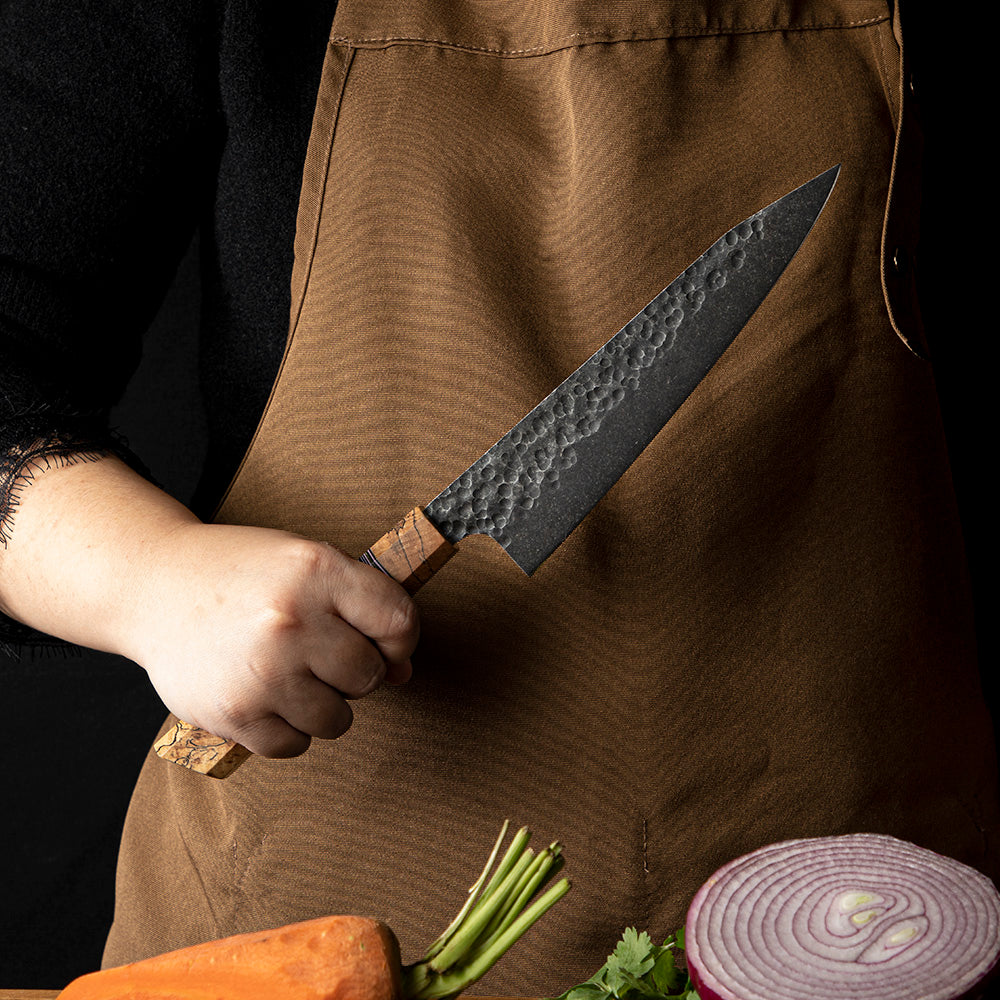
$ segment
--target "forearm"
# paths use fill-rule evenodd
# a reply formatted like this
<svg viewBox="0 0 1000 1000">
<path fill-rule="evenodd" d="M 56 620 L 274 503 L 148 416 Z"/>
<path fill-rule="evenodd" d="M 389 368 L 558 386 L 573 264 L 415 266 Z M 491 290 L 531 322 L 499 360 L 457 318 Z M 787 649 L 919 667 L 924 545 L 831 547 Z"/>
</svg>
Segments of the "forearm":
<svg viewBox="0 0 1000 1000">
<path fill-rule="evenodd" d="M 383 681 L 405 681 L 419 630 L 415 608 L 403 589 L 386 575 L 325 544 L 281 530 L 201 523 L 192 513 L 113 457 L 41 472 L 23 492 L 8 547 L 0 550 L 0 609 L 12 618 L 71 642 L 124 655 L 143 666 L 167 707 L 184 719 L 268 756 L 287 756 L 305 751 L 311 737 L 334 738 L 351 725 L 349 699 L 366 695 Z"/>
<path fill-rule="evenodd" d="M 139 591 L 148 578 L 151 565 L 161 555 L 166 536 L 179 526 L 198 522 L 193 514 L 116 458 L 110 457 L 39 471 L 21 493 L 8 545 L 0 550 L 0 610 L 27 625 L 72 643 L 133 656 L 131 640 Z"/>
</svg>

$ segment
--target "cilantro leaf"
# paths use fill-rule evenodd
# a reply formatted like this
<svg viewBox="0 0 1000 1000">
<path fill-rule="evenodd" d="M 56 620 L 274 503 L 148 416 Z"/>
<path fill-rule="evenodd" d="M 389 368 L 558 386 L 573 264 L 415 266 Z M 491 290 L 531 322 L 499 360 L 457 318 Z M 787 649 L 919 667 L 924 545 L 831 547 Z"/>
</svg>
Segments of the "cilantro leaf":
<svg viewBox="0 0 1000 1000">
<path fill-rule="evenodd" d="M 676 964 L 673 950 L 665 947 L 660 949 L 660 953 L 651 971 L 651 980 L 660 995 L 676 994 L 682 990 L 687 979 L 686 975 Z"/>
<path fill-rule="evenodd" d="M 606 990 L 603 986 L 596 983 L 588 982 L 572 988 L 564 994 L 562 1000 L 605 1000 L 608 995 Z"/>
<path fill-rule="evenodd" d="M 687 974 L 678 964 L 677 959 L 683 948 L 683 929 L 672 935 L 661 945 L 654 945 L 648 933 L 629 926 L 601 969 L 585 982 L 571 989 L 555 1000 L 699 1000 Z"/>
<path fill-rule="evenodd" d="M 638 933 L 635 928 L 630 927 L 625 930 L 622 937 L 608 961 L 609 966 L 613 961 L 621 969 L 639 977 L 643 976 L 652 969 L 655 962 L 652 940 L 646 931 Z"/>
</svg>

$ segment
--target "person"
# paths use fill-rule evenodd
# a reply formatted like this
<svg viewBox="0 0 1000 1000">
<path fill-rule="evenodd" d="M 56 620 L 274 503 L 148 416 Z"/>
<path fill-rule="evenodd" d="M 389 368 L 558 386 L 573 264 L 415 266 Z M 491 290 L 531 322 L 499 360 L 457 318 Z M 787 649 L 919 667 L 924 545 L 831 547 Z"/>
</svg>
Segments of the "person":
<svg viewBox="0 0 1000 1000">
<path fill-rule="evenodd" d="M 575 890 L 481 985 L 500 994 L 551 995 L 594 972 L 626 923 L 662 936 L 676 928 L 697 885 L 725 860 L 774 839 L 862 829 L 890 832 L 996 872 L 996 771 L 976 667 L 958 523 L 911 277 L 891 266 L 912 231 L 918 184 L 896 17 L 883 0 L 803 6 L 621 3 L 611 11 L 567 0 L 489 9 L 430 1 L 405 4 L 159 4 L 151 1 L 105 17 L 16 3 L 4 7 L 7 127 L 1 286 L 7 499 L 0 597 L 11 637 L 33 630 L 127 656 L 145 667 L 168 709 L 261 755 L 220 783 L 149 758 L 136 787 L 123 840 L 108 965 L 217 936 L 337 911 L 377 915 L 398 931 L 406 960 L 438 933 L 500 820 L 510 815 L 567 844 Z M 472 538 L 414 602 L 392 581 L 354 558 L 410 507 L 433 496 L 730 226 L 838 161 L 843 166 L 833 198 L 799 256 L 719 366 L 599 506 L 529 581 L 483 538 Z M 160 492 L 103 422 L 137 357 L 139 335 L 196 225 L 206 234 L 205 375 L 211 451 L 193 510 Z"/>
<path fill-rule="evenodd" d="M 308 734 L 332 738 L 348 726 L 351 710 L 337 691 L 358 695 L 376 684 L 388 670 L 390 680 L 408 671 L 407 659 L 416 635 L 416 615 L 410 600 L 389 582 L 341 557 L 335 549 L 304 544 L 266 532 L 239 532 L 240 540 L 220 541 L 220 547 L 234 556 L 242 548 L 256 565 L 244 570 L 271 590 L 267 600 L 281 607 L 284 600 L 307 621 L 316 618 L 308 604 L 331 599 L 329 563 L 350 565 L 338 574 L 354 597 L 347 614 L 355 614 L 378 641 L 385 630 L 384 652 L 388 662 L 379 655 L 379 646 L 365 640 L 351 626 L 337 628 L 346 618 L 322 617 L 322 634 L 314 635 L 316 625 L 307 627 L 299 642 L 329 649 L 330 684 L 301 677 L 297 687 L 285 696 L 303 703 L 297 708 L 309 716 L 298 729 L 283 720 L 297 710 L 287 706 L 276 712 L 265 677 L 255 681 L 263 695 L 258 706 L 249 695 L 252 678 L 232 676 L 211 690 L 196 691 L 198 670 L 184 680 L 171 665 L 176 652 L 140 650 L 125 636 L 126 622 L 112 623 L 112 610 L 117 607 L 144 617 L 141 598 L 130 587 L 139 580 L 106 555 L 131 551 L 138 543 L 149 546 L 156 526 L 165 533 L 184 527 L 195 528 L 190 550 L 195 561 L 203 562 L 213 546 L 208 536 L 228 534 L 224 529 L 210 528 L 150 484 L 146 479 L 112 457 L 40 477 L 39 460 L 77 465 L 76 457 L 91 457 L 94 449 L 113 449 L 137 466 L 136 460 L 120 449 L 94 416 L 84 412 L 89 402 L 83 401 L 71 415 L 61 411 L 47 419 L 19 415 L 9 434 L 18 431 L 18 439 L 8 443 L 8 497 L 18 477 L 17 468 L 32 470 L 38 481 L 28 504 L 22 493 L 17 511 L 18 531 L 10 536 L 5 557 L 5 609 L 16 618 L 29 619 L 36 628 L 86 646 L 123 653 L 146 666 L 167 703 L 188 709 L 194 717 L 204 718 L 206 724 L 232 731 L 235 721 L 248 745 L 267 755 L 284 755 L 302 752 L 308 744 Z M 162 292 L 169 275 L 168 265 L 175 264 L 194 228 L 203 196 L 183 186 L 160 206 L 127 175 L 130 164 L 117 163 L 118 177 L 103 179 L 108 189 L 97 186 L 67 194 L 67 198 L 97 192 L 108 202 L 129 191 L 135 204 L 121 208 L 120 212 L 178 212 L 169 222 L 167 248 L 154 254 L 153 258 L 137 266 L 150 273 L 142 279 L 143 289 L 131 299 L 126 292 L 126 306 L 150 314 L 152 296 Z M 212 135 L 214 109 L 208 108 L 205 79 L 180 80 L 177 87 L 188 86 L 187 102 L 203 101 L 199 116 L 176 122 L 175 133 L 165 132 L 158 139 L 169 157 L 159 167 L 164 182 L 183 156 L 201 164 L 203 188 L 210 182 L 207 174 L 218 154 L 218 139 Z M 14 386 L 23 388 L 18 414 L 52 412 L 54 406 L 45 396 L 75 374 L 56 371 L 52 380 L 38 387 L 36 356 L 45 350 L 41 337 L 29 344 L 15 330 L 7 340 L 8 366 L 26 352 L 25 364 L 32 367 L 32 374 L 24 374 Z M 100 389 L 96 405 L 106 409 L 115 392 L 121 391 L 124 368 L 135 363 L 139 320 L 131 316 L 117 324 L 111 319 L 108 338 L 122 341 L 107 349 L 118 352 L 109 359 L 88 357 L 84 361 L 88 371 L 107 362 L 108 371 L 102 373 Z M 189 10 L 173 16 L 159 15 L 159 30 L 184 27 L 189 31 L 205 31 L 205 41 L 200 48 L 192 39 L 187 58 L 206 57 L 212 13 Z M 137 60 L 151 52 L 162 62 L 169 54 L 152 46 L 165 43 L 137 31 L 140 47 L 127 60 L 122 56 L 107 69 L 123 75 L 138 72 Z M 106 124 L 108 128 L 133 129 L 144 114 L 160 122 L 168 107 L 137 106 L 131 109 L 116 109 Z M 83 139 L 78 128 L 66 141 L 82 144 L 81 155 L 104 159 L 106 150 L 96 131 L 107 108 L 95 114 L 95 134 Z M 96 240 L 89 254 L 107 253 L 110 237 L 93 224 L 88 228 L 81 225 L 75 238 Z M 88 511 L 89 532 L 81 533 L 71 514 L 85 496 L 93 496 L 99 507 Z M 132 227 L 147 227 L 143 242 L 148 244 L 154 231 L 160 237 L 169 221 L 146 217 L 127 222 Z M 156 618 L 195 636 L 205 631 L 198 623 L 170 615 Z M 260 324 L 277 309 L 281 296 L 277 294 L 256 304 Z M 72 367 L 77 363 L 70 346 L 61 343 L 50 362 Z M 259 568 L 279 564 L 289 566 L 289 579 L 283 588 L 272 573 L 261 576 Z M 68 299 L 83 276 L 59 273 L 61 295 Z M 21 199 L 21 212 L 36 208 L 22 185 L 8 186 L 9 197 Z M 207 709 L 208 704 L 223 702 L 229 688 L 242 693 L 243 702 L 230 708 Z M 33 16 L 13 9 L 6 16 L 48 26 L 50 15 L 43 12 Z M 84 305 L 73 303 L 80 312 L 74 323 L 109 325 L 105 316 L 86 315 Z M 169 545 L 168 562 L 181 574 L 179 535 Z M 60 69 L 48 84 L 54 88 L 82 67 L 73 65 Z M 290 567 L 310 559 L 310 550 L 326 561 L 309 572 L 304 565 L 293 571 Z M 35 218 L 32 231 L 16 234 L 22 240 L 41 238 L 42 222 Z M 69 165 L 71 153 L 66 151 L 66 160 L 50 164 L 46 182 L 52 184 L 54 171 Z M 43 511 L 47 520 L 54 516 L 63 533 L 46 522 L 36 526 L 34 515 Z M 114 311 L 105 299 L 86 304 L 104 314 Z M 21 119 L 28 121 L 37 116 L 37 104 L 22 108 Z M 129 281 L 131 277 L 117 273 L 100 276 L 102 282 Z M 258 394 L 267 375 L 266 362 L 254 377 Z M 260 622 L 261 633 L 281 629 L 281 621 Z M 15 509 L 8 500 L 3 523 L 12 527 Z M 73 611 L 67 619 L 65 596 L 77 592 Z M 44 320 L 30 315 L 25 323 L 33 333 Z M 290 642 L 280 659 L 301 657 Z M 8 54 L 13 61 L 18 55 L 12 45 L 19 35 L 8 36 Z M 101 90 L 84 92 L 83 101 L 101 100 Z M 119 534 L 116 527 L 133 526 L 141 535 Z M 154 662 L 162 654 L 167 658 L 161 678 Z M 151 82 L 165 68 L 157 64 L 147 71 Z M 157 603 L 167 596 L 164 590 L 148 596 Z M 56 564 L 49 568 L 40 561 L 49 553 Z M 237 655 L 231 637 L 218 637 Z M 76 372 L 77 384 L 73 395 L 79 398 L 82 376 Z M 316 12 L 326 14 L 331 5 L 315 4 Z M 12 281 L 28 282 L 22 273 L 14 273 Z M 22 317 L 11 311 L 7 315 L 12 324 Z M 203 577 L 207 596 L 215 586 Z M 119 586 L 128 586 L 129 593 L 112 594 Z M 64 203 L 52 206 L 55 213 L 67 210 Z M 50 219 L 47 224 L 63 226 L 61 219 Z M 10 366 L 6 369 L 7 386 L 12 383 Z M 244 621 L 235 631 L 246 635 Z M 69 262 L 46 263 L 53 269 Z M 90 561 L 87 552 L 103 554 Z M 246 409 L 247 403 L 234 405 L 234 410 Z M 183 704 L 173 701 L 183 691 Z M 26 154 L 38 161 L 37 150 Z M 24 32 L 28 26 L 15 24 L 17 30 Z M 220 378 L 217 385 L 233 384 Z M 144 641 L 153 639 L 144 629 Z M 161 150 L 143 152 L 150 157 Z M 19 246 L 19 260 L 26 254 Z M 356 576 L 367 582 L 357 585 Z M 199 658 L 192 657 L 192 669 Z M 284 670 L 275 663 L 279 675 Z M 22 564 L 21 553 L 28 553 Z"/>
</svg>

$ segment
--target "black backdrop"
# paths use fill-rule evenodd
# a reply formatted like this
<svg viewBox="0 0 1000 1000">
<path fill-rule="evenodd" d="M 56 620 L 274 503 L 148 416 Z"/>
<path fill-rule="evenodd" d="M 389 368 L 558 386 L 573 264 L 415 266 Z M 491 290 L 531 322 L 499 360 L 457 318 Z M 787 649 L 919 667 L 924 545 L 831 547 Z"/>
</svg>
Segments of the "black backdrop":
<svg viewBox="0 0 1000 1000">
<path fill-rule="evenodd" d="M 5 764 L 0 782 L 0 858 L 0 987 L 59 988 L 75 975 L 96 967 L 112 911 L 115 854 L 131 786 L 165 711 L 139 668 L 119 658 L 88 652 L 78 656 L 39 654 L 9 669 L 0 660 L 0 758 Z M 1000 699 L 993 675 L 994 641 L 982 585 L 988 573 L 987 506 L 992 480 L 984 470 L 983 431 L 988 425 L 991 374 L 983 354 L 986 291 L 959 270 L 974 256 L 960 250 L 974 225 L 978 200 L 971 192 L 975 176 L 968 173 L 974 139 L 966 118 L 953 112 L 964 103 L 969 80 L 947 59 L 931 18 L 935 4 L 922 9 L 909 4 L 908 39 L 917 95 L 928 138 L 922 235 L 917 264 L 973 577 L 976 590 L 985 685 L 996 714 Z M 115 419 L 161 483 L 182 500 L 191 495 L 205 451 L 194 366 L 198 312 L 197 248 L 193 247 L 180 269 L 173 288 L 147 338 L 143 362 Z"/>
<path fill-rule="evenodd" d="M 0 758 L 4 763 L 0 787 L 2 818 L 0 825 L 0 988 L 60 988 L 76 975 L 97 967 L 112 915 L 114 867 L 124 813 L 142 760 L 166 712 L 141 668 L 123 658 L 85 650 L 76 655 L 57 652 L 30 652 L 15 664 L 0 663 Z M 195 369 L 198 310 L 197 248 L 194 244 L 180 268 L 173 287 L 146 338 L 143 361 L 113 418 L 159 483 L 181 500 L 190 499 L 204 455 L 204 433 Z"/>
</svg>

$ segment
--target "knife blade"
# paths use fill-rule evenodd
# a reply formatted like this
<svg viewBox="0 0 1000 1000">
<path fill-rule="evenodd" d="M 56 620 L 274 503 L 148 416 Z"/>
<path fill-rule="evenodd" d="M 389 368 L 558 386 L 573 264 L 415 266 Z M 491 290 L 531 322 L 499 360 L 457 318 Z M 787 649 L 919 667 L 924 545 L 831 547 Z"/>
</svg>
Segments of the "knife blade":
<svg viewBox="0 0 1000 1000">
<path fill-rule="evenodd" d="M 717 362 L 776 283 L 821 214 L 840 172 L 837 164 L 752 215 L 725 233 L 652 301 L 428 504 L 415 508 L 360 557 L 362 561 L 386 572 L 413 594 L 451 558 L 459 541 L 471 534 L 485 534 L 497 541 L 524 572 L 532 575 L 626 471 Z M 157 755 L 203 774 L 225 778 L 251 754 L 245 747 L 180 721 L 155 744 Z"/>
</svg>

